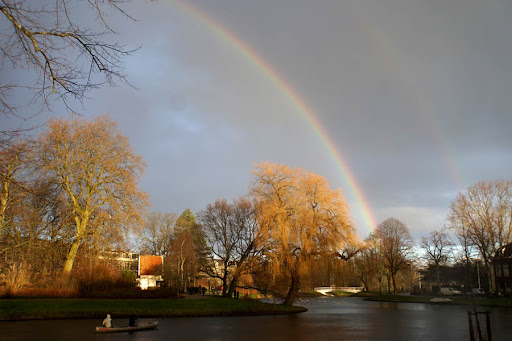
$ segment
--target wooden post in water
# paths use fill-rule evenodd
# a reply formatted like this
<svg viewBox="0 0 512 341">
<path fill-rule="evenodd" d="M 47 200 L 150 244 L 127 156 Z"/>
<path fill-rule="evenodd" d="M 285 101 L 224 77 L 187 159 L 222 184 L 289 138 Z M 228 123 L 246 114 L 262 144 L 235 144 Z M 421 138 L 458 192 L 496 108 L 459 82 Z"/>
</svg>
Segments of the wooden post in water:
<svg viewBox="0 0 512 341">
<path fill-rule="evenodd" d="M 492 341 L 492 332 L 490 322 L 489 311 L 485 312 L 486 316 L 486 323 L 487 335 L 487 339 L 488 341 Z"/>
<path fill-rule="evenodd" d="M 475 341 L 474 334 L 472 319 L 471 315 L 473 314 L 470 312 L 468 312 L 468 320 L 470 341 Z"/>
<path fill-rule="evenodd" d="M 487 311 L 485 312 L 468 312 L 468 325 L 469 329 L 470 341 L 476 341 L 475 338 L 475 332 L 473 322 L 473 317 L 472 319 L 473 315 L 475 318 L 476 324 L 477 322 L 478 341 L 486 340 L 487 341 L 492 341 L 492 332 L 491 328 L 489 312 Z M 486 337 L 482 336 L 482 331 L 479 324 L 478 318 L 478 314 L 482 314 L 481 315 L 485 314 L 486 316 Z"/>
</svg>

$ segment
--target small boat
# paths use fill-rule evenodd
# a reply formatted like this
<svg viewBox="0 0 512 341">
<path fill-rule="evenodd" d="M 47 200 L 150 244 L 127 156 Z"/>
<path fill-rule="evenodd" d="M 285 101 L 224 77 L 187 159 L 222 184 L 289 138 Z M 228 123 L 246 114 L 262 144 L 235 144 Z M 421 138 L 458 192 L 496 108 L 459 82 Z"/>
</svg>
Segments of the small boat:
<svg viewBox="0 0 512 341">
<path fill-rule="evenodd" d="M 158 327 L 158 321 L 151 321 L 153 322 L 146 323 L 142 323 L 135 326 L 113 327 L 109 328 L 96 326 L 96 332 L 101 333 L 105 333 L 126 332 L 130 332 L 144 330 L 154 329 Z"/>
</svg>

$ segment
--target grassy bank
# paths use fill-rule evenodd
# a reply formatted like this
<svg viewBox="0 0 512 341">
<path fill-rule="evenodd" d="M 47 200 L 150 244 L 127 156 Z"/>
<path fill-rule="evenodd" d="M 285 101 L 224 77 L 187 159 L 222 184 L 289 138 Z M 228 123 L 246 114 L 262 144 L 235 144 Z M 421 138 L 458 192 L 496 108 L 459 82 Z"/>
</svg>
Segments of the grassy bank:
<svg viewBox="0 0 512 341">
<path fill-rule="evenodd" d="M 251 300 L 240 300 L 220 298 L 209 298 L 207 299 L 184 299 L 180 300 L 172 299 L 6 299 L 0 300 L 0 320 L 65 319 L 80 319 L 85 318 L 103 319 L 109 312 L 114 318 L 124 318 L 133 313 L 138 317 L 184 317 L 207 316 L 236 316 L 259 315 L 286 314 L 304 312 L 306 308 L 269 304 Z"/>
</svg>

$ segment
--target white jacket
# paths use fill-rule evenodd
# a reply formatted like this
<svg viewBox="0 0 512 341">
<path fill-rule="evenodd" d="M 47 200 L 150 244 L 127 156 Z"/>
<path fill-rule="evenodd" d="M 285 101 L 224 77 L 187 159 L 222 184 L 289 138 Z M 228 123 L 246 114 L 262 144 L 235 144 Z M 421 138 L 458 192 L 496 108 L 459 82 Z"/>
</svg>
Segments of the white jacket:
<svg viewBox="0 0 512 341">
<path fill-rule="evenodd" d="M 107 314 L 107 316 L 103 321 L 103 326 L 107 328 L 111 328 L 112 326 L 112 322 L 111 324 L 112 320 L 110 314 Z"/>
</svg>

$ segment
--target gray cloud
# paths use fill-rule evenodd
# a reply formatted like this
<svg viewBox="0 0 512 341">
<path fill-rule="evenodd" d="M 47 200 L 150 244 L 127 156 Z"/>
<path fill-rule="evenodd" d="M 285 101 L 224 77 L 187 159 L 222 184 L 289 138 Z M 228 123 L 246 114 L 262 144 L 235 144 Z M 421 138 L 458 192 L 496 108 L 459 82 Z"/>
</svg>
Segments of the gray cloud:
<svg viewBox="0 0 512 341">
<path fill-rule="evenodd" d="M 281 75 L 313 110 L 350 167 L 378 221 L 393 216 L 406 222 L 417 237 L 442 227 L 450 202 L 460 190 L 482 179 L 509 178 L 512 164 L 511 114 L 512 64 L 512 24 L 505 14 L 512 12 L 512 4 L 496 1 L 357 1 L 191 1 L 194 5 L 250 46 Z M 172 2 L 135 2 L 127 9 L 141 21 L 135 23 L 121 20 L 115 23 L 121 40 L 142 48 L 126 61 L 126 73 L 138 90 L 123 86 L 98 90 L 86 104 L 87 113 L 93 115 L 109 112 L 149 165 L 142 185 L 151 195 L 154 209 L 178 212 L 187 207 L 197 211 L 218 197 L 230 198 L 247 193 L 251 170 L 255 162 L 272 161 L 308 169 L 326 177 L 332 186 L 341 188 L 350 204 L 355 223 L 363 236 L 368 231 L 358 203 L 321 139 L 284 91 L 228 40 L 182 6 Z"/>
</svg>

